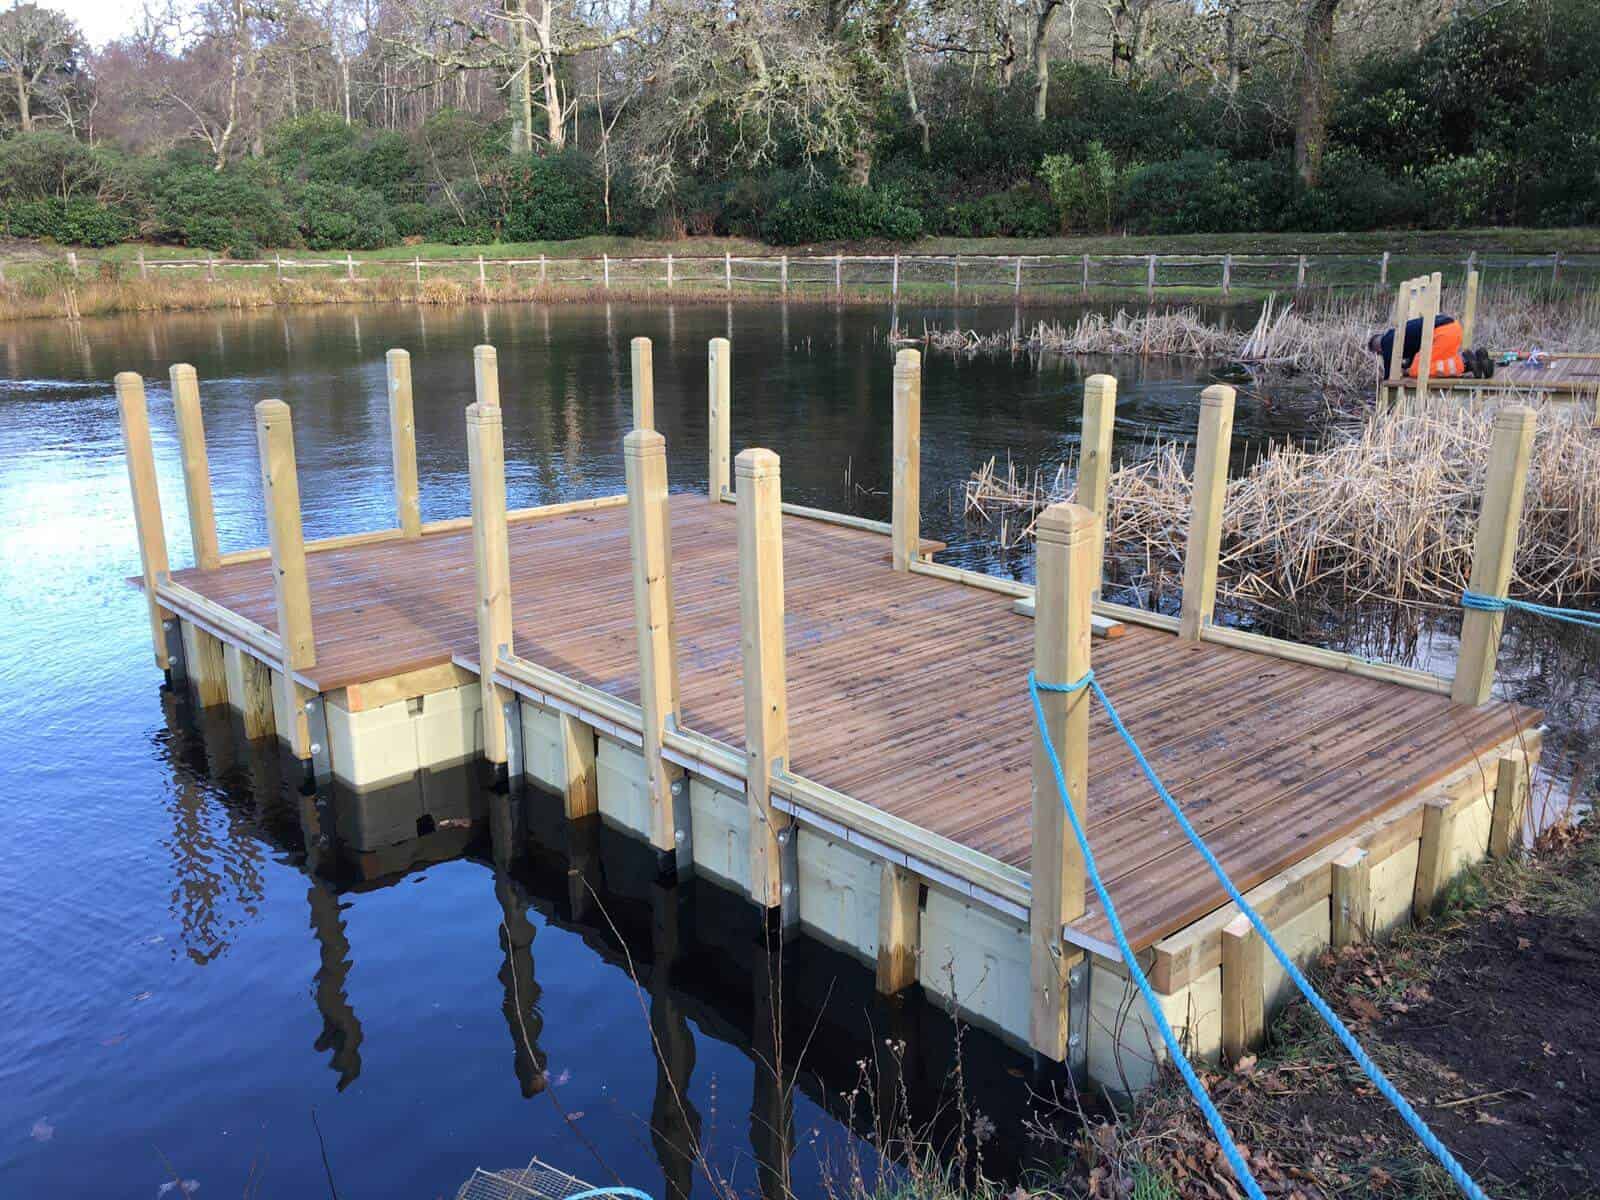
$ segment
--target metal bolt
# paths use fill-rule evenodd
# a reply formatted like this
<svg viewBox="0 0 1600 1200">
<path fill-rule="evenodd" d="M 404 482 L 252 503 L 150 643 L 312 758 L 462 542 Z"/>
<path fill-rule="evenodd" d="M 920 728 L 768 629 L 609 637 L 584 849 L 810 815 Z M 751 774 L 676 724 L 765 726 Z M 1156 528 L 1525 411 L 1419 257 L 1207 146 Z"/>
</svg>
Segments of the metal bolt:
<svg viewBox="0 0 1600 1200">
<path fill-rule="evenodd" d="M 782 885 L 781 894 L 786 897 L 792 895 L 793 891 L 793 884 L 787 884 Z"/>
<path fill-rule="evenodd" d="M 1077 987 L 1082 981 L 1082 967 L 1075 967 L 1069 973 L 1068 980 L 1070 985 Z"/>
<path fill-rule="evenodd" d="M 315 712 L 315 702 L 308 700 L 304 706 L 304 710 L 309 714 Z"/>
<path fill-rule="evenodd" d="M 1081 1035 L 1077 1033 L 1070 1034 L 1068 1043 L 1069 1047 L 1074 1048 L 1078 1047 L 1081 1042 Z"/>
<path fill-rule="evenodd" d="M 777 840 L 782 845 L 787 845 L 790 837 L 790 832 L 788 829 L 784 829 L 777 834 Z"/>
<path fill-rule="evenodd" d="M 310 749 L 313 756 L 321 753 L 323 747 L 318 743 L 312 743 Z"/>
<path fill-rule="evenodd" d="M 687 840 L 685 831 L 678 829 L 674 834 L 675 842 L 680 845 L 684 844 Z"/>
<path fill-rule="evenodd" d="M 503 713 L 509 717 L 512 713 L 512 705 L 508 703 L 503 706 Z"/>
<path fill-rule="evenodd" d="M 164 621 L 163 626 L 165 630 L 172 630 L 174 627 L 174 621 L 170 620 Z"/>
<path fill-rule="evenodd" d="M 672 795 L 677 796 L 681 796 L 683 792 L 684 784 L 681 779 L 673 782 L 670 789 Z"/>
</svg>

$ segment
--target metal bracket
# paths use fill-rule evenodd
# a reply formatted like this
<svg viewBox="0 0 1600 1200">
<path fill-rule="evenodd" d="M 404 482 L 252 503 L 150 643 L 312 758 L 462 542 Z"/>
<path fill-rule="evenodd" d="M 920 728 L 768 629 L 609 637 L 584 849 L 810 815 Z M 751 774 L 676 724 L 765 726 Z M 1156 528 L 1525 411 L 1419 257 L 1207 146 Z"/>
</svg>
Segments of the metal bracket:
<svg viewBox="0 0 1600 1200">
<path fill-rule="evenodd" d="M 507 767 L 507 783 L 513 789 L 520 788 L 525 768 L 523 733 L 519 698 L 514 694 L 503 705 L 502 710 L 506 728 Z"/>
<path fill-rule="evenodd" d="M 778 861 L 780 884 L 780 927 L 785 930 L 798 926 L 800 910 L 798 855 L 798 840 L 799 826 L 792 822 L 777 832 L 776 838 L 779 848 Z"/>
<path fill-rule="evenodd" d="M 694 861 L 693 844 L 692 813 L 690 795 L 690 781 L 687 773 L 677 772 L 677 776 L 670 785 L 669 789 L 674 835 L 676 867 L 680 877 L 692 874 Z"/>
<path fill-rule="evenodd" d="M 166 670 L 169 683 L 175 687 L 188 681 L 188 672 L 180 619 L 175 615 L 169 615 L 163 618 L 163 630 L 165 637 L 168 664 Z"/>
<path fill-rule="evenodd" d="M 320 785 L 332 779 L 333 773 L 325 705 L 322 695 L 318 694 L 305 699 L 304 707 L 307 717 L 311 755 L 311 769 L 314 780 Z"/>
<path fill-rule="evenodd" d="M 1067 1065 L 1074 1078 L 1082 1082 L 1087 1079 L 1091 968 L 1088 956 L 1084 955 L 1067 973 Z"/>
</svg>

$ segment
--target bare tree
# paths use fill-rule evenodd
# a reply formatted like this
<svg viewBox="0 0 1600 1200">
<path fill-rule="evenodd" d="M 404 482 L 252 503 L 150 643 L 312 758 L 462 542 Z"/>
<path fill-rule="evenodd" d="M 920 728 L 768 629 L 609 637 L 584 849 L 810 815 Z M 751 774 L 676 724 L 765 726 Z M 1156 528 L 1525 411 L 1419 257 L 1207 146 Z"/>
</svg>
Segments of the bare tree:
<svg viewBox="0 0 1600 1200">
<path fill-rule="evenodd" d="M 35 107 L 64 89 L 78 69 L 83 46 L 82 36 L 75 24 L 61 12 L 36 5 L 20 3 L 0 14 L 0 71 L 11 84 L 17 111 L 18 126 L 22 132 L 34 131 L 36 120 Z"/>
<path fill-rule="evenodd" d="M 1294 164 L 1302 184 L 1309 189 L 1318 185 L 1325 142 L 1330 96 L 1335 14 L 1341 0 L 1306 0 L 1304 12 L 1304 35 L 1299 67 L 1298 104 L 1295 127 Z"/>
<path fill-rule="evenodd" d="M 1036 121 L 1042 123 L 1046 120 L 1050 64 L 1049 43 L 1052 27 L 1061 8 L 1062 0 L 1029 0 L 1030 14 L 1032 18 L 1032 35 L 1033 65 L 1035 78 L 1034 93 L 1034 116 Z"/>
</svg>

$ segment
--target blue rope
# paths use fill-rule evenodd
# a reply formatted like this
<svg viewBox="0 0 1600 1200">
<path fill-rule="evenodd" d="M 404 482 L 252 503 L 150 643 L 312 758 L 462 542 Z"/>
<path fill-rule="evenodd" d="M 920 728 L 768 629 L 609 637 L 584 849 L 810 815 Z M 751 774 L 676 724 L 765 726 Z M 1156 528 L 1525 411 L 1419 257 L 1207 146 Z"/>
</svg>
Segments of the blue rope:
<svg viewBox="0 0 1600 1200">
<path fill-rule="evenodd" d="M 563 1200 L 595 1200 L 600 1197 L 625 1197 L 629 1200 L 654 1200 L 648 1193 L 633 1188 L 632 1187 L 597 1187 L 574 1193 L 563 1198 Z"/>
<path fill-rule="evenodd" d="M 1252 1200 L 1265 1200 L 1265 1195 L 1250 1172 L 1225 1123 L 1185 1055 L 1124 932 L 1114 904 L 1100 876 L 1088 839 L 1070 800 L 1063 769 L 1048 731 L 1039 691 L 1075 693 L 1090 685 L 1104 698 L 1091 670 L 1074 684 L 1040 683 L 1032 671 L 1028 676 L 1029 691 L 1041 739 L 1067 815 L 1084 860 L 1087 877 L 1097 893 L 1129 973 L 1139 989 L 1175 1064 L 1219 1145 L 1237 1181 Z"/>
<path fill-rule="evenodd" d="M 1514 609 L 1549 618 L 1569 622 L 1589 629 L 1600 629 L 1600 614 L 1577 609 L 1563 608 L 1507 598 L 1484 595 L 1468 590 L 1463 593 L 1461 603 L 1465 609 L 1495 613 Z"/>
<path fill-rule="evenodd" d="M 1145 775 L 1185 835 L 1262 938 L 1281 968 L 1371 1081 L 1465 1195 L 1474 1200 L 1489 1199 L 1374 1062 L 1277 942 L 1261 917 L 1245 899 L 1218 860 L 1193 827 L 1136 742 L 1091 671 L 1072 685 L 1040 684 L 1030 671 L 1029 684 L 1039 730 L 1065 803 L 1067 796 L 1064 778 L 1046 727 L 1038 690 L 1076 692 L 1089 685 L 1104 707 L 1114 728 L 1129 749 Z M 1178 1064 L 1239 1180 L 1253 1197 L 1260 1194 L 1244 1169 L 1219 1117 L 1195 1081 L 1186 1061 L 1180 1055 Z M 1065 806 L 1121 950 L 1131 966 L 1133 956 L 1095 868 L 1076 815 L 1069 802 Z M 1141 973 L 1136 978 L 1168 1044 L 1175 1052 L 1177 1046 Z"/>
</svg>

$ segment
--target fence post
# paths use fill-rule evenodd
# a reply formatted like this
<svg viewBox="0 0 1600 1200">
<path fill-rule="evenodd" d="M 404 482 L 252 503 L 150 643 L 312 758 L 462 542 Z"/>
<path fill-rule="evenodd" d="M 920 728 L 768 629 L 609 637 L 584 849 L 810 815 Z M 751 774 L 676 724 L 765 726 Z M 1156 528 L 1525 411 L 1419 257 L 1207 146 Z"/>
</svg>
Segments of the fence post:
<svg viewBox="0 0 1600 1200">
<path fill-rule="evenodd" d="M 353 257 L 353 253 L 347 251 L 347 278 L 352 281 L 356 280 L 356 269 Z"/>
<path fill-rule="evenodd" d="M 275 255 L 276 275 L 278 280 L 281 281 L 283 277 L 283 261 L 280 252 L 275 251 Z"/>
<path fill-rule="evenodd" d="M 1185 553 L 1179 635 L 1185 641 L 1199 641 L 1202 628 L 1211 622 L 1214 609 L 1223 512 L 1236 389 L 1220 384 L 1207 387 L 1201 394 L 1201 407 L 1195 453 L 1191 511 Z"/>
<path fill-rule="evenodd" d="M 75 251 L 67 251 L 67 257 L 70 269 L 75 280 L 80 277 L 80 269 L 77 255 Z"/>
<path fill-rule="evenodd" d="M 1480 284 L 1480 273 L 1474 268 L 1468 268 L 1461 322 L 1462 336 L 1462 347 L 1464 352 L 1471 349 L 1474 334 Z"/>
<path fill-rule="evenodd" d="M 1306 276 L 1307 260 L 1305 254 L 1300 254 L 1297 261 L 1296 292 L 1303 291 L 1305 286 Z"/>
<path fill-rule="evenodd" d="M 1525 405 L 1510 405 L 1498 411 L 1476 533 L 1469 589 L 1482 596 L 1506 597 L 1514 572 L 1514 562 L 1535 427 L 1535 412 Z M 1466 609 L 1463 613 L 1459 655 L 1451 698 L 1459 704 L 1480 705 L 1490 699 L 1505 613 Z"/>
<path fill-rule="evenodd" d="M 1018 255 L 1015 264 L 1014 295 L 1020 296 L 1022 285 L 1023 259 Z"/>
<path fill-rule="evenodd" d="M 898 298 L 899 270 L 899 254 L 893 256 L 892 270 L 891 293 L 893 298 Z"/>
<path fill-rule="evenodd" d="M 1263 940 L 1246 915 L 1241 913 L 1221 930 L 1222 1056 L 1227 1063 L 1235 1063 L 1262 1040 L 1265 1028 L 1264 983 L 1265 948 Z"/>
<path fill-rule="evenodd" d="M 148 269 L 144 251 L 141 247 L 138 253 L 139 275 L 142 281 L 148 277 Z"/>
<path fill-rule="evenodd" d="M 1501 757 L 1498 763 L 1487 848 L 1490 857 L 1500 859 L 1508 857 L 1521 838 L 1529 792 L 1528 758 L 1525 750 L 1517 749 Z"/>
<path fill-rule="evenodd" d="M 158 602 L 155 589 L 169 577 L 170 568 L 160 502 L 144 385 L 140 374 L 126 371 L 117 374 L 115 381 L 141 565 L 142 581 L 149 612 L 156 665 L 166 671 L 174 665 L 167 639 L 179 636 L 176 624 Z"/>
<path fill-rule="evenodd" d="M 539 263 L 539 286 L 542 288 L 546 286 L 547 280 L 547 256 L 541 252 Z"/>
<path fill-rule="evenodd" d="M 1553 254 L 1552 265 L 1551 282 L 1552 288 L 1556 286 L 1558 282 L 1562 256 L 1561 252 L 1558 251 Z"/>
<path fill-rule="evenodd" d="M 1420 416 L 1431 376 L 1432 358 L 1435 330 L 1435 318 L 1440 310 L 1441 274 L 1436 272 L 1423 280 L 1423 302 L 1421 308 L 1422 322 L 1420 348 L 1416 359 L 1417 373 L 1414 395 L 1416 411 Z"/>
<path fill-rule="evenodd" d="M 422 282 L 422 271 L 420 255 L 414 255 L 414 280 L 416 284 L 420 286 Z"/>
<path fill-rule="evenodd" d="M 1082 854 L 1071 832 L 1045 746 L 1046 736 L 1062 767 L 1070 802 L 1081 823 L 1087 828 L 1089 689 L 1070 693 L 1041 692 L 1039 698 L 1044 715 L 1043 730 L 1034 728 L 1032 764 L 1032 868 L 1030 914 L 1030 1043 L 1036 1052 L 1055 1061 L 1065 1061 L 1069 1031 L 1084 1039 L 1089 1031 L 1068 1030 L 1069 971 L 1082 957 L 1063 948 L 1063 926 L 1085 912 L 1085 872 Z M 1099 564 L 1093 561 L 1098 519 L 1087 508 L 1071 504 L 1053 504 L 1042 513 L 1037 524 L 1037 612 L 1034 627 L 1033 671 L 1039 682 L 1065 684 L 1082 679 L 1090 669 L 1092 592 L 1099 577 Z"/>
<path fill-rule="evenodd" d="M 415 432 L 414 405 L 410 358 L 408 351 L 396 347 L 386 353 L 387 385 L 393 478 L 397 518 L 404 537 L 414 539 L 421 536 L 420 504 Z"/>
<path fill-rule="evenodd" d="M 1086 253 L 1082 255 L 1081 293 L 1087 294 L 1090 286 L 1090 255 Z"/>
<path fill-rule="evenodd" d="M 752 448 L 740 452 L 735 463 L 738 516 L 739 577 L 746 750 L 746 796 L 750 827 L 750 894 L 753 901 L 764 909 L 795 908 L 794 878 L 785 879 L 784 860 L 793 831 L 789 817 L 771 803 L 773 770 L 787 766 L 789 752 L 787 715 L 780 460 L 770 449 Z"/>
<path fill-rule="evenodd" d="M 316 694 L 296 681 L 295 672 L 315 665 L 316 659 L 290 407 L 279 399 L 266 399 L 255 405 L 258 449 L 269 536 L 278 630 L 284 656 L 275 683 L 281 690 L 282 706 L 289 717 L 289 727 L 277 729 L 297 759 L 309 760 L 321 749 L 312 744 L 308 708 Z"/>
<path fill-rule="evenodd" d="M 182 459 L 192 544 L 196 565 L 204 571 L 221 565 L 206 442 L 196 371 L 191 364 L 174 364 L 169 373 Z"/>
<path fill-rule="evenodd" d="M 480 298 L 487 298 L 487 293 L 485 263 L 484 256 L 479 255 L 477 259 L 478 278 Z"/>
<path fill-rule="evenodd" d="M 669 292 L 673 289 L 674 278 L 673 265 L 673 256 L 669 253 L 666 257 L 666 287 Z"/>
<path fill-rule="evenodd" d="M 1231 291 L 1231 280 L 1232 258 L 1231 253 L 1225 253 L 1223 260 L 1222 279 L 1221 290 L 1224 297 L 1228 296 Z"/>
<path fill-rule="evenodd" d="M 724 253 L 724 270 L 725 292 L 731 295 L 732 286 L 731 267 L 731 255 L 728 251 Z"/>
<path fill-rule="evenodd" d="M 609 259 L 608 255 L 602 254 L 603 270 L 603 285 L 606 290 L 610 290 L 610 276 Z"/>
<path fill-rule="evenodd" d="M 638 427 L 624 438 L 624 448 L 642 720 L 642 746 L 649 803 L 649 839 L 665 872 L 678 863 L 678 852 L 689 855 L 687 824 L 676 819 L 676 813 L 687 813 L 686 781 L 680 768 L 663 758 L 663 734 L 669 723 L 675 723 L 680 713 L 672 579 L 672 564 L 665 439 L 652 428 Z"/>
<path fill-rule="evenodd" d="M 781 292 L 786 297 L 788 288 L 789 266 L 789 255 L 783 254 L 781 261 Z"/>
<path fill-rule="evenodd" d="M 1093 556 L 1097 571 L 1093 592 L 1095 598 L 1099 597 L 1106 527 L 1108 483 L 1110 473 L 1117 390 L 1117 379 L 1107 374 L 1093 374 L 1085 382 L 1084 402 L 1077 487 L 1077 503 L 1089 509 L 1098 519 Z"/>
<path fill-rule="evenodd" d="M 1153 300 L 1155 292 L 1156 278 L 1156 255 L 1152 254 L 1148 256 L 1147 271 L 1147 299 Z"/>
<path fill-rule="evenodd" d="M 484 757 L 497 766 L 508 762 L 507 720 L 514 719 L 503 691 L 493 681 L 499 659 L 513 652 L 513 632 L 504 465 L 503 416 L 500 406 L 480 398 L 466 408 L 476 605 L 476 626 Z"/>
<path fill-rule="evenodd" d="M 708 475 L 710 499 L 717 501 L 729 491 L 730 477 L 731 420 L 731 345 L 727 337 L 710 338 L 708 349 L 708 383 L 709 405 L 708 430 L 709 456 Z"/>
<path fill-rule="evenodd" d="M 842 297 L 842 254 L 835 254 L 835 291 L 836 299 Z"/>
<path fill-rule="evenodd" d="M 1401 382 L 1403 378 L 1403 351 L 1405 328 L 1410 316 L 1411 298 L 1413 281 L 1406 281 L 1396 287 L 1393 312 L 1392 347 L 1386 374 L 1380 361 L 1380 380 L 1378 386 L 1378 410 L 1386 412 L 1398 409 L 1403 393 Z M 1386 388 L 1390 391 L 1389 405 L 1384 404 Z"/>
<path fill-rule="evenodd" d="M 959 280 L 960 258 L 959 254 L 954 255 L 953 284 L 953 298 L 955 303 L 959 303 Z"/>
<path fill-rule="evenodd" d="M 654 430 L 653 374 L 653 347 L 650 339 L 646 337 L 636 337 L 631 340 L 631 381 L 633 405 L 633 430 Z"/>
<path fill-rule="evenodd" d="M 215 282 L 216 276 L 216 255 L 213 253 L 208 256 L 207 265 L 208 280 Z M 75 255 L 74 257 L 74 272 L 76 275 Z"/>
<path fill-rule="evenodd" d="M 908 571 L 910 563 L 920 558 L 920 434 L 921 412 L 921 355 L 916 349 L 900 349 L 896 356 L 893 378 L 892 564 L 895 571 Z"/>
</svg>

